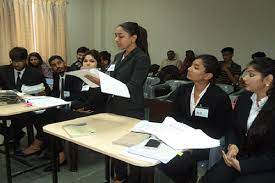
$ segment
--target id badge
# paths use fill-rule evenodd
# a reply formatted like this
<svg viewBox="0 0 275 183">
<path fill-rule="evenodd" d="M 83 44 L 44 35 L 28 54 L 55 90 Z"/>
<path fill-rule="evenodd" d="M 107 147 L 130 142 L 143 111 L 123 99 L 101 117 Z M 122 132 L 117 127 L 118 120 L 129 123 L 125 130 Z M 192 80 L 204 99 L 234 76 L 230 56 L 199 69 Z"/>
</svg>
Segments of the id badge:
<svg viewBox="0 0 275 183">
<path fill-rule="evenodd" d="M 81 91 L 88 91 L 90 87 L 88 86 L 90 85 L 83 85 Z"/>
<path fill-rule="evenodd" d="M 207 108 L 200 107 L 196 107 L 195 110 L 195 116 L 201 117 L 208 118 L 209 109 Z"/>
<path fill-rule="evenodd" d="M 107 70 L 107 71 L 112 72 L 115 70 L 115 64 L 111 64 Z"/>
<path fill-rule="evenodd" d="M 70 97 L 70 91 L 64 91 L 64 97 L 67 97 L 65 98 Z"/>
</svg>

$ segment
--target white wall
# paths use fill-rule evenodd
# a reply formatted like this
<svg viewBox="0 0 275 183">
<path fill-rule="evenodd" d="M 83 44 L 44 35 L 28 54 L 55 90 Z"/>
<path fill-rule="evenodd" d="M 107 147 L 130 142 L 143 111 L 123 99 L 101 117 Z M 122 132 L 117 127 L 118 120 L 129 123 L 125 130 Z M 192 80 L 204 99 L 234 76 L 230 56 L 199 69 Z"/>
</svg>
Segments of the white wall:
<svg viewBox="0 0 275 183">
<path fill-rule="evenodd" d="M 74 24 L 81 24 L 81 22 L 73 22 L 77 19 L 73 15 L 80 17 L 88 14 L 89 26 L 91 29 L 85 31 L 85 33 L 93 35 L 85 42 L 82 30 L 72 31 L 69 33 L 71 48 L 77 48 L 82 43 L 86 43 L 95 48 L 103 50 L 107 50 L 114 54 L 118 51 L 114 43 L 114 30 L 117 25 L 125 21 L 136 21 L 148 30 L 149 38 L 149 46 L 152 63 L 159 63 L 166 55 L 167 49 L 173 49 L 179 54 L 179 58 L 183 58 L 185 50 L 192 49 L 198 54 L 205 53 L 214 54 L 221 60 L 220 50 L 224 47 L 229 46 L 235 47 L 235 60 L 244 66 L 250 59 L 250 55 L 256 51 L 265 51 L 268 56 L 275 58 L 275 20 L 275 0 L 211 0 L 205 1 L 183 0 L 102 0 L 70 0 L 71 14 L 69 17 L 69 27 L 75 27 Z M 92 14 L 86 13 L 87 9 L 91 9 L 94 13 Z M 73 12 L 75 8 L 77 12 Z"/>
</svg>

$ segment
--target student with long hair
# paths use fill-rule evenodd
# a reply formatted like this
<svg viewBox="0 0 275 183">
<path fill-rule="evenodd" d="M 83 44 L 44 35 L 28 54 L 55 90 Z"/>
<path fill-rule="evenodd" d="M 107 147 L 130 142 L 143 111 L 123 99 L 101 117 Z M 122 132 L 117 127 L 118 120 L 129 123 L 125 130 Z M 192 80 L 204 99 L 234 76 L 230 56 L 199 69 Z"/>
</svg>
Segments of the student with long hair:
<svg viewBox="0 0 275 183">
<path fill-rule="evenodd" d="M 172 95 L 169 99 L 174 102 L 175 106 L 172 116 L 179 122 L 181 122 L 196 129 L 200 129 L 208 135 L 214 138 L 218 139 L 225 136 L 226 132 L 231 121 L 231 117 L 232 109 L 229 97 L 222 89 L 215 85 L 215 80 L 219 73 L 219 65 L 216 57 L 209 55 L 201 55 L 196 58 L 188 69 L 187 78 L 194 82 L 186 85 L 181 85 Z M 172 180 L 177 183 L 187 182 L 191 179 L 196 178 L 196 162 L 203 160 L 208 159 L 209 155 L 209 149 L 195 150 L 185 151 L 182 156 L 178 155 L 166 164 L 160 164 L 159 168 Z"/>
<path fill-rule="evenodd" d="M 51 69 L 48 64 L 45 63 L 39 53 L 35 52 L 33 52 L 28 55 L 28 57 L 27 62 L 28 66 L 35 68 L 36 68 L 41 71 L 41 72 L 44 76 L 46 78 L 53 78 L 53 74 Z"/>
<path fill-rule="evenodd" d="M 113 95 L 109 97 L 107 104 L 107 112 L 126 116 L 140 119 L 144 119 L 144 106 L 143 85 L 147 77 L 150 67 L 150 58 L 148 52 L 147 31 L 136 23 L 134 22 L 126 22 L 117 26 L 115 30 L 115 41 L 119 49 L 124 50 L 117 54 L 114 59 L 115 68 L 111 76 L 124 83 L 125 83 L 129 90 L 130 94 L 130 98 L 126 98 Z M 124 162 L 116 160 L 114 164 L 115 164 L 115 174 L 116 172 L 115 182 L 121 182 L 127 179 L 128 175 L 127 170 L 127 164 Z M 131 176 L 131 174 L 136 174 L 138 168 L 131 166 L 130 171 L 130 178 L 136 178 L 139 176 Z M 95 83 L 100 85 L 100 80 L 89 75 L 86 77 Z M 129 182 L 134 182 L 137 180 L 132 180 Z"/>
<path fill-rule="evenodd" d="M 234 111 L 233 126 L 230 134 L 228 138 L 227 152 L 222 152 L 223 158 L 215 166 L 210 169 L 202 179 L 201 182 L 206 183 L 266 183 L 275 182 L 275 99 L 275 61 L 267 58 L 259 58 L 250 62 L 245 75 L 243 78 L 245 85 L 245 87 L 248 92 L 239 97 Z"/>
</svg>

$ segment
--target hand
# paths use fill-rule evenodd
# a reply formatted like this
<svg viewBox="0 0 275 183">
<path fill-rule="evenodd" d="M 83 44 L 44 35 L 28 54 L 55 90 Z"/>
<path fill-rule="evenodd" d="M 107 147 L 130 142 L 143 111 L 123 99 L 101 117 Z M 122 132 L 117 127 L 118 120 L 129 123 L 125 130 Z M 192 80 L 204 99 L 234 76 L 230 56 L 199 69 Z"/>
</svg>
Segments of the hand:
<svg viewBox="0 0 275 183">
<path fill-rule="evenodd" d="M 241 172 L 240 164 L 238 160 L 235 158 L 231 158 L 227 157 L 227 156 L 223 150 L 222 152 L 224 161 L 227 166 L 235 168 L 237 171 Z"/>
<path fill-rule="evenodd" d="M 230 144 L 229 146 L 228 144 L 228 149 L 227 154 L 226 154 L 229 159 L 233 158 L 237 158 L 236 157 L 239 151 L 238 147 L 234 144 Z"/>
<path fill-rule="evenodd" d="M 40 92 L 34 95 L 39 96 L 45 96 L 47 94 L 45 93 L 47 92 L 44 91 Z"/>
<path fill-rule="evenodd" d="M 92 82 L 100 86 L 100 79 L 91 75 L 85 75 L 84 77 L 86 78 Z"/>
</svg>

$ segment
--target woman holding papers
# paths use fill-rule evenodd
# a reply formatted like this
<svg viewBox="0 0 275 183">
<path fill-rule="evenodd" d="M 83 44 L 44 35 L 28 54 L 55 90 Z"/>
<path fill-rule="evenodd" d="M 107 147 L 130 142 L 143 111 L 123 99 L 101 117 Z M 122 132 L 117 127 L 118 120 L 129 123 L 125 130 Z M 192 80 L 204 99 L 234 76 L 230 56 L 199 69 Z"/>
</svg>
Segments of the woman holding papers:
<svg viewBox="0 0 275 183">
<path fill-rule="evenodd" d="M 89 87 L 86 83 L 79 79 L 75 79 L 74 81 L 76 82 L 75 85 L 78 89 L 79 93 L 74 99 L 71 104 L 71 109 L 75 110 L 79 112 L 86 113 L 90 114 L 91 113 L 95 114 L 96 113 L 104 112 L 107 96 L 106 94 L 101 93 L 100 88 L 93 88 Z M 98 66 L 99 56 L 99 52 L 95 50 L 91 50 L 85 53 L 81 69 L 90 69 L 97 68 Z"/>
<path fill-rule="evenodd" d="M 251 61 L 243 78 L 245 84 L 245 88 L 251 93 L 246 93 L 239 97 L 234 111 L 233 126 L 228 139 L 229 144 L 227 147 L 227 152 L 222 152 L 223 158 L 206 173 L 200 182 L 207 183 L 260 183 L 268 183 L 275 182 L 275 99 L 275 61 L 267 58 L 258 58 L 258 59 Z"/>
<path fill-rule="evenodd" d="M 182 122 L 196 129 L 200 129 L 212 138 L 218 139 L 225 135 L 227 127 L 231 120 L 231 114 L 232 110 L 230 100 L 226 93 L 214 84 L 214 82 L 219 72 L 219 65 L 217 59 L 211 55 L 202 55 L 197 57 L 188 69 L 187 78 L 193 82 L 193 84 L 188 84 L 180 86 L 172 95 L 169 99 L 174 102 L 175 106 L 174 111 L 172 116 L 179 122 Z M 160 169 L 175 182 L 184 182 L 191 178 L 194 178 L 196 161 L 208 159 L 209 149 L 204 150 L 193 150 L 184 152 L 183 156 L 177 156 L 167 164 L 161 164 Z M 191 137 L 189 141 L 193 141 Z"/>
<path fill-rule="evenodd" d="M 147 77 L 149 71 L 150 65 L 150 60 L 148 52 L 147 31 L 136 23 L 134 22 L 126 22 L 117 26 L 115 33 L 115 40 L 118 47 L 123 51 L 117 54 L 114 59 L 115 67 L 111 75 L 111 76 L 120 81 L 124 83 L 127 87 L 130 93 L 130 98 L 126 98 L 112 95 L 108 100 L 107 105 L 107 111 L 113 113 L 126 116 L 142 119 L 144 118 L 144 106 L 143 85 Z M 118 161 L 115 163 L 116 183 L 127 179 L 127 164 L 122 162 Z M 101 84 L 100 83 L 99 79 L 91 76 L 86 77 L 97 84 Z M 133 172 L 135 170 L 131 167 L 131 175 Z M 131 180 L 132 183 L 136 181 Z"/>
</svg>

